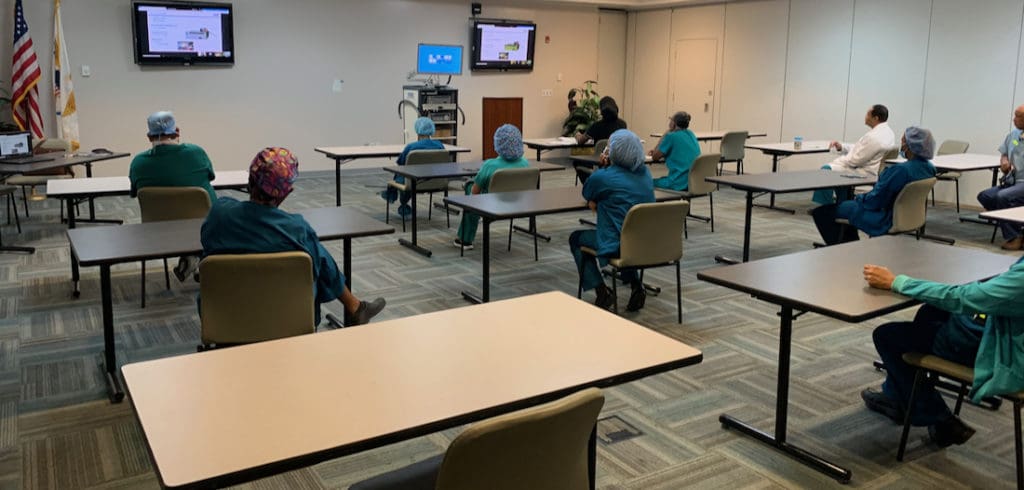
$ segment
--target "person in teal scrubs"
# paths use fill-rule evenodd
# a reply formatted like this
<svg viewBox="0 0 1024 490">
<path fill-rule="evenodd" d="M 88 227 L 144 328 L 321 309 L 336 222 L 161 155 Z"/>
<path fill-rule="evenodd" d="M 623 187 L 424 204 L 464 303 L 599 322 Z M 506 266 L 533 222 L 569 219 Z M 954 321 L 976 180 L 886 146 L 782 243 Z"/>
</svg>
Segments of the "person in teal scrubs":
<svg viewBox="0 0 1024 490">
<path fill-rule="evenodd" d="M 1007 271 L 991 279 L 962 285 L 949 285 L 895 274 L 883 266 L 864 265 L 864 277 L 870 286 L 899 293 L 924 303 L 912 322 L 887 323 L 875 329 L 873 337 L 876 348 L 886 367 L 887 376 L 880 391 L 866 389 L 861 393 L 867 408 L 885 415 L 902 425 L 913 384 L 915 370 L 903 361 L 902 354 L 909 352 L 933 354 L 953 362 L 974 367 L 974 378 L 970 395 L 976 403 L 987 397 L 1024 391 L 1024 301 L 1024 256 Z M 953 414 L 930 382 L 918 386 L 910 422 L 916 426 L 928 426 L 932 441 L 942 447 L 965 442 L 976 432 Z"/>
<path fill-rule="evenodd" d="M 664 160 L 669 173 L 665 176 L 654 179 L 654 186 L 661 188 L 678 191 L 686 191 L 688 187 L 689 172 L 696 158 L 700 156 L 701 152 L 699 144 L 695 134 L 689 128 L 691 117 L 687 112 L 678 112 L 669 119 L 669 128 L 667 133 L 663 135 L 656 149 L 652 150 L 649 154 L 656 161 Z"/>
<path fill-rule="evenodd" d="M 430 139 L 436 130 L 435 124 L 429 117 L 419 117 L 414 123 L 414 129 L 419 139 L 406 145 L 396 160 L 396 165 L 405 165 L 408 154 L 415 150 L 444 150 L 444 145 L 440 140 Z M 399 216 L 406 217 L 411 216 L 411 207 L 409 203 L 412 194 L 402 191 L 400 197 L 397 189 L 389 187 L 380 194 L 385 199 L 392 203 L 400 198 L 401 203 L 398 209 Z M 395 174 L 394 181 L 398 183 L 405 183 L 405 177 Z"/>
<path fill-rule="evenodd" d="M 466 195 L 485 193 L 489 192 L 490 180 L 498 170 L 513 168 L 525 168 L 529 166 L 528 161 L 523 157 L 524 151 L 521 131 L 515 126 L 507 123 L 498 128 L 494 135 L 494 148 L 498 154 L 497 158 L 490 159 L 485 161 L 472 181 L 467 183 L 465 187 Z M 473 249 L 473 242 L 475 238 L 480 218 L 478 215 L 468 212 L 464 212 L 456 237 L 453 242 L 454 246 L 469 250 Z"/>
<path fill-rule="evenodd" d="M 284 148 L 273 147 L 262 150 L 253 160 L 249 169 L 250 200 L 241 201 L 228 197 L 220 198 L 213 206 L 201 228 L 201 241 L 203 248 L 203 257 L 219 254 L 271 253 L 289 251 L 303 251 L 311 257 L 313 267 L 315 302 L 315 320 L 318 325 L 321 319 L 320 304 L 339 299 L 350 314 L 350 326 L 365 324 L 385 307 L 385 299 L 378 298 L 371 302 L 359 301 L 345 285 L 345 278 L 334 259 L 319 241 L 317 234 L 301 215 L 284 212 L 278 207 L 292 191 L 297 172 L 298 161 L 290 151 Z M 274 277 L 266 277 L 266 287 L 274 287 Z"/>
<path fill-rule="evenodd" d="M 595 305 L 606 309 L 611 308 L 616 299 L 610 288 L 605 285 L 600 269 L 600 265 L 606 265 L 609 258 L 617 257 L 620 251 L 620 240 L 622 225 L 628 211 L 636 204 L 654 202 L 654 189 L 652 177 L 645 164 L 643 147 L 638 135 L 624 129 L 615 131 L 609 139 L 607 160 L 602 157 L 602 168 L 596 169 L 583 186 L 582 195 L 597 215 L 597 230 L 578 230 L 571 233 L 569 240 L 570 250 L 576 263 L 583 291 L 596 290 Z M 624 283 L 630 284 L 632 291 L 627 311 L 635 311 L 643 307 L 647 295 L 636 271 L 622 271 L 621 276 Z M 583 246 L 596 250 L 598 254 L 597 258 L 580 251 Z"/>
</svg>

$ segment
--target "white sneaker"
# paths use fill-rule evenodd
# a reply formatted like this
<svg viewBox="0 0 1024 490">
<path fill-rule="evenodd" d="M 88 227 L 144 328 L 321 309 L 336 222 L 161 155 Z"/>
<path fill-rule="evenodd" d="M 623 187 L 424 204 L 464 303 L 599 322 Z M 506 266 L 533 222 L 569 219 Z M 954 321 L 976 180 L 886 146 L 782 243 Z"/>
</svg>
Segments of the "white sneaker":
<svg viewBox="0 0 1024 490">
<path fill-rule="evenodd" d="M 457 248 L 460 248 L 466 250 L 473 250 L 474 248 L 473 243 L 465 244 L 459 239 L 457 237 L 453 242 L 453 246 Z"/>
</svg>

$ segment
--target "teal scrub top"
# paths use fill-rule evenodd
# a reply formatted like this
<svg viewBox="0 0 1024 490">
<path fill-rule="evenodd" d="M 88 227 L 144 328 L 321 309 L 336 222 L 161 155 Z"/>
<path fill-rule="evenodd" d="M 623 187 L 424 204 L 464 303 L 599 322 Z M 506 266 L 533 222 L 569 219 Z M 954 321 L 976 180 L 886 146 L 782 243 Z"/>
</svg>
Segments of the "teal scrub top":
<svg viewBox="0 0 1024 490">
<path fill-rule="evenodd" d="M 145 187 L 200 187 L 207 191 L 212 204 L 218 198 L 210 182 L 216 177 L 212 165 L 205 151 L 199 146 L 187 143 L 158 145 L 135 156 L 130 164 L 129 177 L 131 183 L 130 194 L 134 198 L 138 190 Z"/>
<path fill-rule="evenodd" d="M 688 189 L 688 183 L 689 173 L 695 160 L 701 153 L 699 143 L 694 133 L 688 129 L 671 131 L 664 136 L 657 150 L 665 155 L 666 163 L 669 173 L 665 176 L 654 180 L 655 187 L 679 191 L 684 191 Z"/>
<path fill-rule="evenodd" d="M 489 188 L 490 182 L 495 172 L 502 169 L 515 168 L 525 168 L 529 166 L 528 161 L 524 157 L 514 160 L 507 160 L 501 157 L 490 159 L 484 162 L 474 178 L 473 182 L 481 188 L 481 192 L 485 193 L 489 192 Z"/>
<path fill-rule="evenodd" d="M 239 201 L 227 196 L 216 201 L 201 228 L 201 241 L 203 248 L 203 257 L 219 254 L 269 253 L 289 251 L 304 251 L 312 258 L 315 300 L 315 318 L 318 325 L 321 319 L 319 304 L 337 300 L 345 288 L 345 278 L 331 254 L 321 244 L 314 230 L 302 216 L 289 213 L 274 207 L 247 201 Z M 266 277 L 267 287 L 273 287 L 274 277 Z"/>
<path fill-rule="evenodd" d="M 643 166 L 634 172 L 620 166 L 614 165 L 595 170 L 583 186 L 582 195 L 586 199 L 597 203 L 597 251 L 599 256 L 612 257 L 618 256 L 620 248 L 620 237 L 623 222 L 628 211 L 636 204 L 655 202 L 654 189 L 652 177 L 647 167 Z"/>
</svg>

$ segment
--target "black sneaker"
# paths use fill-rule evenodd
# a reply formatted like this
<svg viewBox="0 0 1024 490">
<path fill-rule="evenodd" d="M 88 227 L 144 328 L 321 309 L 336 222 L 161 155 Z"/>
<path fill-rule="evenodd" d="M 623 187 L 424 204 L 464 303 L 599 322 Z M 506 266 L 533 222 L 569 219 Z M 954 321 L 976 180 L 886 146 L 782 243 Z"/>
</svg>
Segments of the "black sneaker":
<svg viewBox="0 0 1024 490">
<path fill-rule="evenodd" d="M 176 278 L 182 283 L 184 283 L 190 275 L 198 275 L 197 268 L 198 270 L 198 258 L 193 256 L 184 256 L 179 258 L 178 264 L 174 267 L 173 272 Z"/>
<path fill-rule="evenodd" d="M 861 396 L 865 404 L 868 409 L 884 415 L 897 424 L 901 426 L 904 422 L 904 412 L 897 402 L 881 392 L 869 388 L 861 391 Z"/>
<path fill-rule="evenodd" d="M 385 298 L 377 298 L 371 302 L 361 301 L 357 310 L 350 315 L 350 322 L 345 326 L 349 327 L 366 324 L 375 316 L 383 310 L 386 304 Z"/>
<path fill-rule="evenodd" d="M 646 291 L 642 283 L 639 282 L 632 285 L 632 290 L 626 310 L 632 312 L 637 311 L 644 307 L 646 298 Z"/>
<path fill-rule="evenodd" d="M 459 238 L 455 238 L 453 242 L 453 246 L 457 248 L 461 248 L 465 250 L 473 250 L 474 248 L 473 244 L 471 243 L 463 243 Z"/>
<path fill-rule="evenodd" d="M 929 434 L 933 442 L 941 448 L 944 448 L 954 444 L 960 445 L 966 442 L 975 434 L 975 430 L 968 426 L 956 416 L 952 416 L 942 422 L 928 427 Z"/>
<path fill-rule="evenodd" d="M 597 297 L 594 304 L 600 308 L 610 310 L 615 303 L 616 298 L 612 290 L 602 283 L 595 290 Z"/>
</svg>

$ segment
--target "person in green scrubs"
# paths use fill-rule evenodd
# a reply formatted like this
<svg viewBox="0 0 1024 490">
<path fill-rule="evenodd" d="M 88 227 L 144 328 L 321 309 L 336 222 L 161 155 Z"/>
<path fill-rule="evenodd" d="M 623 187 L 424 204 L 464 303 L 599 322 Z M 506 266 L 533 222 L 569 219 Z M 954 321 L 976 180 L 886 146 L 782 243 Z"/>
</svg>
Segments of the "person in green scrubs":
<svg viewBox="0 0 1024 490">
<path fill-rule="evenodd" d="M 668 132 L 663 135 L 656 149 L 650 151 L 649 155 L 656 161 L 664 159 L 669 173 L 665 176 L 654 179 L 654 187 L 678 191 L 687 191 L 689 173 L 696 158 L 700 156 L 701 152 L 699 144 L 695 134 L 689 128 L 691 117 L 687 112 L 678 112 L 669 119 Z"/>
<path fill-rule="evenodd" d="M 496 171 L 511 168 L 524 168 L 529 166 L 528 161 L 523 157 L 524 151 L 521 131 L 515 126 L 508 123 L 498 128 L 494 135 L 494 148 L 498 154 L 497 158 L 486 160 L 472 181 L 466 184 L 465 191 L 467 195 L 485 193 L 489 191 L 490 181 Z M 453 246 L 472 251 L 480 216 L 469 212 L 464 212 L 458 231 L 457 236 L 453 242 Z"/>
</svg>

